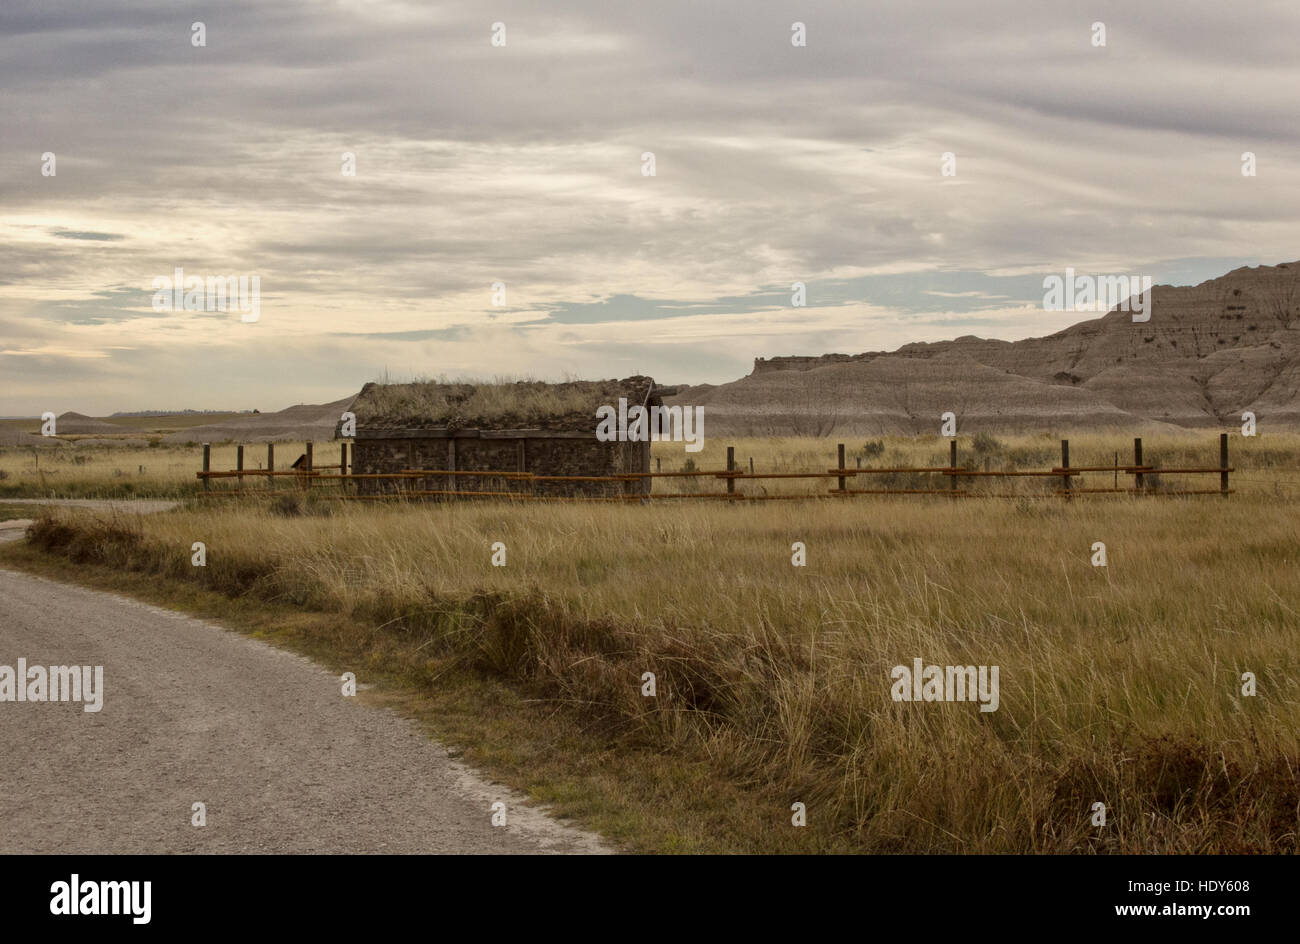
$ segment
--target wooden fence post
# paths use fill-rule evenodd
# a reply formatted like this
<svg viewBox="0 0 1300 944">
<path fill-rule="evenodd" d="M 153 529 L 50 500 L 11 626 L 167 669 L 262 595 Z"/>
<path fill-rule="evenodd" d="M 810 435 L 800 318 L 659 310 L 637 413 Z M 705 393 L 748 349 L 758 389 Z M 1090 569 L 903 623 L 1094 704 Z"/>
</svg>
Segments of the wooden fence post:
<svg viewBox="0 0 1300 944">
<path fill-rule="evenodd" d="M 950 490 L 954 492 L 958 489 L 958 478 L 956 474 L 957 465 L 958 457 L 957 459 L 958 445 L 955 436 L 950 443 L 950 476 Z"/>
<path fill-rule="evenodd" d="M 1143 465 L 1143 447 L 1141 438 L 1134 438 L 1134 465 L 1140 467 Z M 1135 476 L 1135 491 L 1141 493 L 1144 488 L 1144 476 L 1142 472 L 1137 472 Z"/>
<path fill-rule="evenodd" d="M 348 446 L 346 442 L 340 443 L 340 476 L 347 476 L 348 454 Z M 347 488 L 347 478 L 340 478 L 340 485 L 341 493 L 346 494 Z"/>
<path fill-rule="evenodd" d="M 516 450 L 516 460 L 517 472 L 522 473 L 526 472 L 526 448 L 525 444 L 526 440 L 522 438 L 518 440 Z M 522 494 L 524 486 L 522 480 L 518 487 L 518 491 Z M 637 484 L 638 488 L 645 480 L 638 480 Z M 513 490 L 508 483 L 506 483 L 506 490 Z"/>
<path fill-rule="evenodd" d="M 304 488 L 311 488 L 311 476 L 313 465 L 313 442 L 307 441 L 305 444 L 305 467 Z"/>
<path fill-rule="evenodd" d="M 845 467 L 845 445 L 841 442 L 838 446 L 838 460 L 837 469 L 843 471 Z M 846 488 L 846 478 L 843 474 L 838 477 L 838 488 L 841 493 L 845 492 Z"/>
<path fill-rule="evenodd" d="M 237 459 L 236 463 L 237 471 L 242 473 L 244 466 L 244 444 L 237 445 Z M 242 491 L 244 480 L 243 474 L 241 474 L 237 476 L 238 488 Z"/>
<path fill-rule="evenodd" d="M 449 432 L 448 443 L 447 466 L 448 471 L 457 471 L 457 450 L 455 437 Z M 448 491 L 459 491 L 459 478 L 455 476 L 445 476 Z M 453 498 L 460 496 L 447 496 Z M 423 486 L 427 489 L 428 485 Z"/>
<path fill-rule="evenodd" d="M 204 473 L 210 472 L 210 453 L 211 447 L 209 443 L 203 443 L 203 448 L 202 469 Z M 203 487 L 204 491 L 210 491 L 210 479 L 204 474 L 203 481 Z"/>
<path fill-rule="evenodd" d="M 1061 468 L 1064 473 L 1063 478 L 1063 487 L 1068 497 L 1072 487 L 1070 475 L 1068 473 L 1070 463 L 1069 450 L 1069 443 L 1067 439 L 1061 439 Z"/>
<path fill-rule="evenodd" d="M 267 443 L 267 453 L 268 489 L 274 490 L 275 486 L 274 475 L 274 443 Z"/>
<path fill-rule="evenodd" d="M 735 470 L 734 457 L 734 446 L 727 446 L 727 470 L 732 473 Z M 731 476 L 727 476 L 727 492 L 730 494 L 735 492 L 735 479 Z"/>
<path fill-rule="evenodd" d="M 1220 438 L 1220 466 L 1223 470 L 1220 474 L 1221 493 L 1227 496 L 1229 489 L 1229 472 L 1228 437 L 1228 433 L 1221 433 Z"/>
</svg>

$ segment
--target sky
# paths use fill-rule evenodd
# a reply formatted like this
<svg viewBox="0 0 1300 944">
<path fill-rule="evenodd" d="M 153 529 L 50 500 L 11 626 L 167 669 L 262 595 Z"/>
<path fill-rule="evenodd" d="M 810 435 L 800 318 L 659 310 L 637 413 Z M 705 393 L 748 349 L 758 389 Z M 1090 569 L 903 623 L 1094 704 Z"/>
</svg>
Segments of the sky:
<svg viewBox="0 0 1300 944">
<path fill-rule="evenodd" d="M 878 350 L 971 334 L 1011 340 L 1054 333 L 1082 316 L 1043 310 L 1043 277 L 1075 271 L 1151 275 L 1158 284 L 1194 284 L 1237 267 L 1300 260 L 1300 125 L 1295 116 L 1300 5 L 1287 2 L 959 0 L 878 4 L 855 2 L 417 2 L 413 0 L 4 1 L 0 5 L 0 415 L 157 409 L 272 409 L 339 399 L 383 377 L 585 379 L 649 374 L 661 383 L 724 383 L 749 373 L 755 357 Z M 155 281 L 181 268 L 190 277 L 258 277 L 258 319 L 233 311 L 155 310 Z M 1244 153 L 1255 154 L 1255 175 L 1242 175 Z M 793 283 L 804 283 L 805 305 L 794 305 Z"/>
</svg>

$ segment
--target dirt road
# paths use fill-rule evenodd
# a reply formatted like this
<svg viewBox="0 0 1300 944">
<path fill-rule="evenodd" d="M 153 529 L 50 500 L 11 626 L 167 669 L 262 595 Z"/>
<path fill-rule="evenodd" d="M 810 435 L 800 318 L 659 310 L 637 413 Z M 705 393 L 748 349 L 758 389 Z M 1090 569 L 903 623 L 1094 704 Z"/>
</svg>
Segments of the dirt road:
<svg viewBox="0 0 1300 944">
<path fill-rule="evenodd" d="M 0 664 L 103 666 L 103 710 L 86 713 L 81 703 L 0 701 L 0 853 L 253 853 L 513 853 L 610 851 L 595 836 L 561 824 L 473 774 L 406 720 L 343 695 L 338 677 L 303 658 L 209 623 L 112 595 L 0 569 Z M 505 802 L 506 826 L 492 826 L 491 805 Z M 206 804 L 206 826 L 191 825 L 195 802 Z"/>
</svg>

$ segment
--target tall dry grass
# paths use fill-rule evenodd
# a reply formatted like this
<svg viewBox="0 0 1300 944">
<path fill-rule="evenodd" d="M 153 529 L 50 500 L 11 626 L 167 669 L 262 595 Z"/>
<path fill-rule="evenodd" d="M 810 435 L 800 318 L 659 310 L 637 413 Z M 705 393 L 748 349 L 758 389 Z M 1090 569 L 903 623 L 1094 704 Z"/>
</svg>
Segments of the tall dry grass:
<svg viewBox="0 0 1300 944">
<path fill-rule="evenodd" d="M 194 495 L 200 487 L 195 475 L 201 468 L 202 444 L 149 444 L 143 441 L 133 441 L 114 446 L 77 443 L 47 447 L 0 447 L 0 498 L 181 498 Z M 224 443 L 211 445 L 211 461 L 213 470 L 235 469 L 237 444 Z M 276 443 L 275 460 L 277 468 L 285 469 L 306 450 L 304 442 Z M 254 471 L 265 467 L 266 444 L 250 444 L 245 447 L 245 467 Z M 338 444 L 317 444 L 315 460 L 318 465 L 339 462 Z M 216 488 L 235 487 L 235 479 L 217 481 Z M 245 485 L 265 482 L 250 476 Z"/>
<path fill-rule="evenodd" d="M 652 471 L 725 470 L 727 446 L 734 446 L 737 470 L 756 473 L 825 472 L 838 467 L 837 442 L 844 442 L 847 469 L 948 467 L 950 440 L 939 436 L 901 437 L 751 438 L 709 434 L 706 413 L 704 449 L 688 454 L 680 443 L 655 443 Z M 957 436 L 959 468 L 975 471 L 1049 470 L 1061 464 L 1060 439 L 1070 439 L 1070 464 L 1075 467 L 1133 465 L 1133 435 L 1124 433 L 1077 435 L 1051 433 L 1009 436 L 981 434 Z M 1230 463 L 1239 470 L 1232 478 L 1232 488 L 1300 497 L 1300 434 L 1282 433 L 1246 438 L 1230 432 Z M 1219 465 L 1219 433 L 1215 429 L 1143 436 L 1143 464 L 1159 467 L 1203 467 Z M 1048 495 L 1061 484 L 1059 478 L 961 478 L 959 488 L 975 492 L 1031 496 Z M 754 496 L 790 494 L 818 495 L 836 487 L 835 478 L 816 480 L 757 479 L 737 481 L 738 490 Z M 941 474 L 899 473 L 850 477 L 849 488 L 949 488 L 950 478 Z M 1147 475 L 1145 485 L 1156 490 L 1218 487 L 1217 476 Z M 1074 479 L 1076 488 L 1132 487 L 1132 476 L 1095 471 Z M 655 483 L 656 492 L 691 490 L 690 480 L 660 480 Z M 696 479 L 698 491 L 719 491 L 720 479 Z"/>
<path fill-rule="evenodd" d="M 461 504 L 400 506 L 225 504 L 110 525 L 53 519 L 37 527 L 36 540 L 54 552 L 351 616 L 372 628 L 363 639 L 335 640 L 428 685 L 451 659 L 508 677 L 545 702 L 574 708 L 605 728 L 613 747 L 702 753 L 728 778 L 801 800 L 833 848 L 880 851 L 1045 852 L 1273 852 L 1296 851 L 1300 714 L 1300 541 L 1295 500 L 1263 489 L 1231 497 L 1032 502 L 890 498 L 744 505 L 701 503 L 640 506 Z M 983 714 L 971 703 L 898 703 L 890 700 L 890 668 L 919 657 L 929 664 L 1000 666 L 1000 708 Z M 208 567 L 189 565 L 193 541 L 208 545 Z M 1092 544 L 1106 543 L 1110 566 L 1091 566 Z M 641 676 L 657 673 L 658 697 L 641 696 Z M 791 544 L 807 545 L 807 567 L 791 566 Z M 1109 809 L 1106 828 L 1089 823 L 1095 801 Z M 507 545 L 507 566 L 491 566 L 492 543 Z M 1258 696 L 1240 694 L 1245 671 L 1258 677 Z"/>
</svg>

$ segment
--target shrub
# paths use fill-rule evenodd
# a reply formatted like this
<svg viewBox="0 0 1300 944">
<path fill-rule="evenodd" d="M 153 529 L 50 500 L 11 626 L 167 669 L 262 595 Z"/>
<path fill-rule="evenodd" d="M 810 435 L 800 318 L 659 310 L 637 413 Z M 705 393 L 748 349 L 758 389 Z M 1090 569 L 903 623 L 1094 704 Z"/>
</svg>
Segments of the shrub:
<svg viewBox="0 0 1300 944">
<path fill-rule="evenodd" d="M 1043 447 L 1028 446 L 1012 448 L 1008 453 L 1007 457 L 1012 467 L 1023 468 L 1041 466 L 1053 462 L 1056 454 L 1051 447 Z"/>
<path fill-rule="evenodd" d="M 974 435 L 972 439 L 972 448 L 978 456 L 989 456 L 1001 453 L 1004 447 L 1003 444 L 991 435 L 985 432 L 979 432 Z"/>
<path fill-rule="evenodd" d="M 296 494 L 287 494 L 278 497 L 272 502 L 271 509 L 272 513 L 285 517 L 297 517 L 303 515 L 302 498 Z"/>
</svg>

